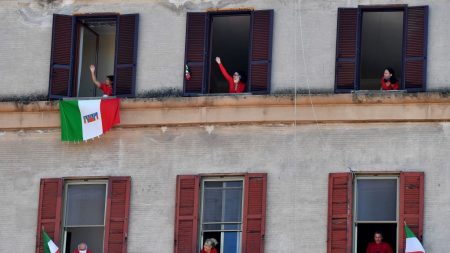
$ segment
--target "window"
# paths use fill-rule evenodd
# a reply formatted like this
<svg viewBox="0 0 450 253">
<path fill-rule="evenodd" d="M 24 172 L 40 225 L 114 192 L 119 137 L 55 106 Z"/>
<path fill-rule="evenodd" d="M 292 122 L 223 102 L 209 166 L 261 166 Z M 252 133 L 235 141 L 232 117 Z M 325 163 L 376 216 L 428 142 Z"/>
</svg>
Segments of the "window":
<svg viewBox="0 0 450 253">
<path fill-rule="evenodd" d="M 175 252 L 199 252 L 203 245 L 203 241 L 213 236 L 219 243 L 217 250 L 222 253 L 236 253 L 243 252 L 262 253 L 264 249 L 265 219 L 266 189 L 267 174 L 248 173 L 241 176 L 210 176 L 186 175 L 177 177 L 176 215 L 175 226 Z"/>
<path fill-rule="evenodd" d="M 373 235 L 376 230 L 383 233 L 384 241 L 388 242 L 396 252 L 404 252 L 405 233 L 403 225 L 405 221 L 421 240 L 423 231 L 424 185 L 424 174 L 420 172 L 401 172 L 400 174 L 382 175 L 355 175 L 351 173 L 330 173 L 329 178 L 328 211 L 328 229 L 327 252 L 365 252 L 368 242 L 373 241 Z"/>
<path fill-rule="evenodd" d="M 89 64 L 96 64 L 97 79 L 101 82 L 106 79 L 106 75 L 114 75 L 113 95 L 125 97 L 133 97 L 135 93 L 135 83 L 137 55 L 137 37 L 139 18 L 138 14 L 128 14 L 124 15 L 114 14 L 95 14 L 71 16 L 67 15 L 53 14 L 53 28 L 49 86 L 49 98 L 56 99 L 66 97 L 88 97 L 101 96 L 102 92 L 95 89 L 90 77 Z"/>
<path fill-rule="evenodd" d="M 186 47 L 185 52 L 185 65 L 190 69 L 190 80 L 184 79 L 184 95 L 194 95 L 214 93 L 229 93 L 228 84 L 222 76 L 215 60 L 216 55 L 220 57 L 224 66 L 231 75 L 235 72 L 239 72 L 246 85 L 244 92 L 250 92 L 254 94 L 270 92 L 271 52 L 272 44 L 273 10 L 267 10 L 249 11 L 228 11 L 201 13 L 187 13 Z"/>
<path fill-rule="evenodd" d="M 357 8 L 338 8 L 336 52 L 335 92 L 349 92 L 353 90 L 379 90 L 381 78 L 385 67 L 391 66 L 395 71 L 401 88 L 413 92 L 426 90 L 427 39 L 428 15 L 428 6 L 409 7 L 405 5 L 395 5 L 391 6 L 361 6 Z"/>
<path fill-rule="evenodd" d="M 43 228 L 61 249 L 61 252 L 72 253 L 79 242 L 86 242 L 90 248 L 95 252 L 126 252 L 127 241 L 128 219 L 130 195 L 130 177 L 111 177 L 103 179 L 91 179 L 87 178 L 79 179 L 62 179 L 58 178 L 50 179 L 41 179 L 38 217 L 36 253 L 43 253 L 43 242 L 41 236 L 41 231 Z"/>
</svg>

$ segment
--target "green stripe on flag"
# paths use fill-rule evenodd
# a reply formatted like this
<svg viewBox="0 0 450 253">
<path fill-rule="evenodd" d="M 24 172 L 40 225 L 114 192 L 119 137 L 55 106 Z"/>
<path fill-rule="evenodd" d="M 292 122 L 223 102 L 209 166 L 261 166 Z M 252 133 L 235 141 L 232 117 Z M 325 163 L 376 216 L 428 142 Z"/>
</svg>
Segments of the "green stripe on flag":
<svg viewBox="0 0 450 253">
<path fill-rule="evenodd" d="M 405 223 L 404 228 L 405 226 L 406 238 L 416 237 L 415 236 L 414 234 L 410 229 Z"/>
<path fill-rule="evenodd" d="M 78 105 L 78 101 L 74 100 L 69 100 L 65 101 L 61 100 L 59 103 L 60 112 L 61 120 L 61 137 L 62 141 L 82 141 L 83 139 L 82 128 L 82 124 L 80 111 Z"/>
</svg>

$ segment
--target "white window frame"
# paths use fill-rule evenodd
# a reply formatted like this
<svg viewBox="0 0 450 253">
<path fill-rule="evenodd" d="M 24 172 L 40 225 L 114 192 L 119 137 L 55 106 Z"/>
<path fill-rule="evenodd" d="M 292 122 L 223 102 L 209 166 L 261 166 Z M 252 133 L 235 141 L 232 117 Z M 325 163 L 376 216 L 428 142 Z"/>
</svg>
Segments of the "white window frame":
<svg viewBox="0 0 450 253">
<path fill-rule="evenodd" d="M 199 236 L 199 240 L 198 245 L 200 245 L 200 249 L 203 248 L 203 239 L 204 241 L 203 234 L 203 216 L 204 184 L 205 182 L 216 181 L 220 182 L 233 181 L 242 181 L 242 198 L 241 209 L 242 207 L 241 214 L 241 230 L 224 230 L 216 231 L 221 233 L 220 243 L 224 241 L 223 232 L 241 232 L 239 238 L 240 248 L 240 252 L 242 252 L 242 240 L 243 224 L 244 208 L 245 186 L 245 177 L 237 177 L 231 176 L 229 177 L 201 177 L 201 185 L 200 189 L 201 195 L 200 203 Z M 223 242 L 220 245 L 220 252 L 223 252 Z M 232 224 L 236 224 L 234 221 Z"/>
<path fill-rule="evenodd" d="M 107 207 L 108 189 L 108 180 L 70 180 L 70 181 L 64 183 L 64 196 L 62 222 L 62 226 L 63 240 L 61 253 L 70 253 L 72 252 L 66 252 L 67 232 L 66 228 L 77 227 L 102 227 L 105 229 Z M 67 226 L 65 225 L 66 221 L 67 205 L 67 192 L 69 185 L 88 185 L 86 184 L 97 185 L 105 185 L 105 201 L 104 216 L 103 225 L 92 225 L 72 226 Z M 105 236 L 105 232 L 104 230 L 102 241 L 104 242 Z"/>
<path fill-rule="evenodd" d="M 400 199 L 399 201 L 400 193 L 399 195 L 400 187 L 400 179 L 399 175 L 384 175 L 380 176 L 374 175 L 366 175 L 362 176 L 355 176 L 353 184 L 353 214 L 352 216 L 353 218 L 352 222 L 353 226 L 353 248 L 352 252 L 357 253 L 358 233 L 358 224 L 368 224 L 381 223 L 385 224 L 388 223 L 393 224 L 397 224 L 396 231 L 396 249 L 394 249 L 394 252 L 398 252 L 399 244 L 399 209 Z M 358 221 L 357 219 L 358 215 L 357 211 L 358 203 L 358 196 L 357 185 L 359 179 L 368 180 L 386 180 L 386 179 L 390 180 L 395 179 L 397 184 L 396 195 L 396 221 Z"/>
</svg>

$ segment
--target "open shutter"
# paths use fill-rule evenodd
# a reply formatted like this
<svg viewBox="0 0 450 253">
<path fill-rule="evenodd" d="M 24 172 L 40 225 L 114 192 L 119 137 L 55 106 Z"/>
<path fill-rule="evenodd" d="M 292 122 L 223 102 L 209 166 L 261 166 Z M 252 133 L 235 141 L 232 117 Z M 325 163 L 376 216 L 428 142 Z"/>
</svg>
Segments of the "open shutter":
<svg viewBox="0 0 450 253">
<path fill-rule="evenodd" d="M 338 11 L 337 30 L 336 43 L 336 54 L 335 77 L 335 92 L 349 92 L 357 88 L 358 78 L 358 37 L 358 8 L 339 8 Z"/>
<path fill-rule="evenodd" d="M 427 55 L 427 38 L 428 16 L 428 6 L 420 6 L 416 7 L 407 7 L 407 23 L 405 27 L 406 33 L 406 48 L 404 56 L 404 85 L 406 90 L 411 91 L 426 91 L 426 77 Z"/>
<path fill-rule="evenodd" d="M 262 94 L 270 92 L 271 74 L 272 50 L 273 19 L 274 11 L 272 10 L 261 10 L 252 12 L 251 46 L 250 52 L 249 77 L 248 82 L 250 91 L 254 94 Z"/>
<path fill-rule="evenodd" d="M 63 180 L 59 178 L 54 178 L 50 179 L 41 179 L 40 186 L 39 202 L 38 211 L 37 231 L 36 238 L 36 253 L 44 253 L 42 234 L 42 229 L 44 228 L 46 232 L 54 242 L 58 245 L 60 245 L 61 212 L 63 183 Z"/>
<path fill-rule="evenodd" d="M 175 225 L 174 246 L 174 253 L 187 253 L 198 252 L 197 244 L 198 242 L 198 219 L 199 197 L 199 176 L 191 175 L 185 175 L 181 176 L 177 176 L 176 197 Z"/>
<path fill-rule="evenodd" d="M 105 226 L 104 248 L 104 252 L 113 253 L 125 253 L 127 250 L 127 243 L 129 215 L 130 195 L 131 181 L 131 177 L 110 177 L 108 183 L 107 204 Z"/>
<path fill-rule="evenodd" d="M 137 58 L 138 31 L 139 19 L 139 14 L 127 14 L 118 16 L 116 42 L 116 59 L 115 70 L 114 91 L 114 95 L 121 97 L 135 97 L 136 70 Z"/>
<path fill-rule="evenodd" d="M 405 246 L 405 240 L 404 221 L 421 242 L 422 240 L 423 232 L 424 198 L 424 172 L 402 172 L 400 175 L 400 194 L 399 201 L 400 199 L 399 220 L 399 253 L 404 252 Z"/>
<path fill-rule="evenodd" d="M 184 72 L 185 68 L 183 65 L 184 95 L 194 94 L 199 94 L 203 93 L 205 78 L 204 72 L 205 68 L 206 47 L 207 17 L 208 17 L 206 13 L 197 13 L 187 12 L 186 31 L 185 54 L 185 65 L 189 66 L 191 75 L 191 79 L 187 81 L 184 77 Z"/>
<path fill-rule="evenodd" d="M 244 205 L 242 236 L 242 253 L 264 253 L 265 228 L 266 204 L 267 174 L 263 173 L 250 173 L 245 176 Z"/>
<path fill-rule="evenodd" d="M 353 181 L 352 173 L 329 173 L 328 204 L 328 220 L 327 243 L 327 253 L 352 253 L 352 223 Z"/>
<path fill-rule="evenodd" d="M 74 44 L 74 40 L 75 20 L 73 16 L 54 14 L 53 17 L 52 45 L 51 52 L 50 66 L 49 85 L 49 98 L 54 99 L 71 96 L 71 90 L 73 66 Z"/>
</svg>

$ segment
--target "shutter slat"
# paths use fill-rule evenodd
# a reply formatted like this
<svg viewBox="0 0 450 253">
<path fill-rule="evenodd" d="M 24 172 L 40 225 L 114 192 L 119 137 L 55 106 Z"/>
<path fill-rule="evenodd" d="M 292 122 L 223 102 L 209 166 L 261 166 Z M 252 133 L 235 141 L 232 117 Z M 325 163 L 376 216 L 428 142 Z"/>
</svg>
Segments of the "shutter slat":
<svg viewBox="0 0 450 253">
<path fill-rule="evenodd" d="M 250 90 L 253 94 L 264 94 L 270 92 L 271 75 L 272 49 L 273 18 L 274 13 L 273 10 L 261 10 L 252 12 L 251 50 L 250 54 L 249 75 L 248 82 Z"/>
<path fill-rule="evenodd" d="M 338 11 L 337 30 L 336 49 L 335 85 L 335 92 L 349 92 L 356 88 L 357 50 L 358 43 L 357 42 L 358 16 L 358 8 L 339 8 Z"/>
<path fill-rule="evenodd" d="M 266 214 L 266 198 L 267 178 L 267 174 L 263 173 L 250 173 L 245 176 L 244 193 L 244 211 L 243 220 L 242 243 L 242 253 L 264 253 L 265 222 Z"/>
<path fill-rule="evenodd" d="M 187 80 L 183 77 L 184 83 L 184 94 L 199 94 L 203 92 L 204 82 L 204 73 L 205 69 L 204 65 L 206 54 L 205 56 L 206 44 L 206 29 L 207 13 L 194 13 L 188 12 L 187 15 L 185 51 L 185 65 L 188 65 L 190 69 L 191 79 Z"/>
<path fill-rule="evenodd" d="M 330 173 L 329 177 L 328 200 L 328 219 L 327 252 L 332 253 L 340 252 L 345 253 L 350 253 L 352 249 L 352 200 L 353 196 L 352 173 Z"/>
</svg>

